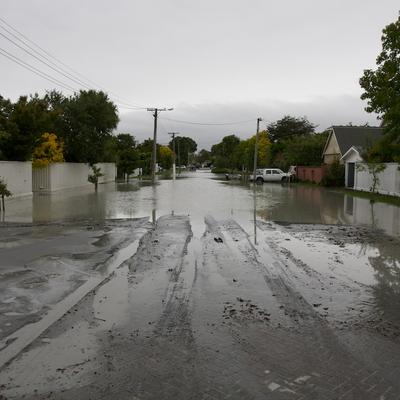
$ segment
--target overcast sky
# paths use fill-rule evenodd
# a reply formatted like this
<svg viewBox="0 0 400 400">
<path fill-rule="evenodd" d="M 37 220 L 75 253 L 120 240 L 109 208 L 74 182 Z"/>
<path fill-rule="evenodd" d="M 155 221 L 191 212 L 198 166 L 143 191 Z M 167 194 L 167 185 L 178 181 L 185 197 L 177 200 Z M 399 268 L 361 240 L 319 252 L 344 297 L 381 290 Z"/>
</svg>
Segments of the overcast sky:
<svg viewBox="0 0 400 400">
<path fill-rule="evenodd" d="M 262 116 L 267 122 L 277 120 L 286 114 L 306 116 L 322 130 L 332 124 L 365 123 L 377 124 L 374 116 L 365 113 L 358 81 L 364 69 L 374 67 L 376 57 L 381 47 L 380 39 L 382 29 L 397 18 L 399 7 L 398 0 L 282 0 L 278 1 L 266 0 L 141 0 L 74 0 L 15 0 L 2 2 L 0 16 L 8 23 L 79 73 L 118 96 L 118 101 L 140 106 L 175 107 L 174 111 L 162 113 L 160 121 L 159 142 L 168 142 L 167 132 L 173 130 L 197 140 L 200 148 L 207 148 L 227 134 L 234 133 L 245 138 L 254 133 L 257 117 Z M 41 93 L 57 86 L 5 58 L 0 53 L 0 95 L 16 100 L 20 94 Z M 117 131 L 133 133 L 139 140 L 152 136 L 153 122 L 151 113 L 120 108 L 120 124 Z M 41 64 L 0 35 L 0 47 L 39 69 L 76 89 L 78 85 Z M 220 123 L 255 120 L 235 125 L 203 126 L 174 122 L 169 119 L 195 122 Z M 0 28 L 1 33 L 11 36 Z"/>
</svg>

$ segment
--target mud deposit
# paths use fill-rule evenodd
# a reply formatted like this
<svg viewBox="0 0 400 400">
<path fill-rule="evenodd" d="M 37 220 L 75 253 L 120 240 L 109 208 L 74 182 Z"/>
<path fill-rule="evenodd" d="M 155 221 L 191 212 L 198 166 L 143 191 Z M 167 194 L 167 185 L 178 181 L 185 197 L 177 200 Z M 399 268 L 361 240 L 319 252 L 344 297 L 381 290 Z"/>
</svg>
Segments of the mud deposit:
<svg viewBox="0 0 400 400">
<path fill-rule="evenodd" d="M 94 226 L 9 226 L 2 237 L 0 293 L 2 337 L 33 321 L 40 319 L 67 293 L 71 293 L 93 274 L 99 274 L 107 268 L 109 257 L 136 240 L 137 246 L 132 254 L 127 253 L 113 273 L 56 321 L 12 361 L 0 370 L 2 399 L 241 399 L 398 399 L 400 395 L 400 285 L 398 240 L 366 228 L 322 225 L 279 224 L 256 220 L 256 243 L 250 233 L 254 227 L 232 218 L 220 219 L 211 213 L 193 228 L 191 217 L 186 215 L 163 215 L 152 224 L 144 220 L 109 222 Z"/>
</svg>

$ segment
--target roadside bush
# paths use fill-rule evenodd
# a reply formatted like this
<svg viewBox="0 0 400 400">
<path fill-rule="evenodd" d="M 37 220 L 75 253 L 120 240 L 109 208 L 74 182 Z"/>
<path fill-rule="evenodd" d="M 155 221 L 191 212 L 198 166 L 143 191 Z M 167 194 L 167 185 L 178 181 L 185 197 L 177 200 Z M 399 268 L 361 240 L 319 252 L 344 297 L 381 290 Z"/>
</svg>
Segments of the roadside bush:
<svg viewBox="0 0 400 400">
<path fill-rule="evenodd" d="M 340 187 L 344 186 L 345 182 L 345 170 L 344 165 L 339 164 L 339 161 L 335 161 L 335 162 L 329 165 L 321 182 L 322 187 L 323 186 L 332 187 Z"/>
</svg>

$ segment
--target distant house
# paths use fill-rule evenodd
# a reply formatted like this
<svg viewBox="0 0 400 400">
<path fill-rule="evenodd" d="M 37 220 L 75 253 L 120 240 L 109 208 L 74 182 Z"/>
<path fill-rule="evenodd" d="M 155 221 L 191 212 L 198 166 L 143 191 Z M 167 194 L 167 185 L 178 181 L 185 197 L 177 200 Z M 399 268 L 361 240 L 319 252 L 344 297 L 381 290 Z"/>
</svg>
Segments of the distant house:
<svg viewBox="0 0 400 400">
<path fill-rule="evenodd" d="M 374 144 L 383 137 L 383 128 L 377 127 L 353 126 L 332 126 L 329 130 L 329 134 L 323 153 L 323 162 L 326 164 L 332 164 L 335 160 L 345 164 L 343 157 L 351 149 L 351 155 L 358 153 L 359 157 L 362 150 Z"/>
</svg>

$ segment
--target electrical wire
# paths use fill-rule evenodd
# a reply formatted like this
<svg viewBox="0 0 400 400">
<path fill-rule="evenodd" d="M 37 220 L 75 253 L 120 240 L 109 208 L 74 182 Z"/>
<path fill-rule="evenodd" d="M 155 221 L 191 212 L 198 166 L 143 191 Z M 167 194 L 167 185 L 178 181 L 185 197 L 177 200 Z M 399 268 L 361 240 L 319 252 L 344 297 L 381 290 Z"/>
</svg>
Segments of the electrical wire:
<svg viewBox="0 0 400 400">
<path fill-rule="evenodd" d="M 0 22 L 7 26 L 19 35 L 21 36 L 19 37 L 8 29 L 1 25 L 0 27 L 10 35 L 35 53 L 35 54 L 24 48 L 6 35 L 0 32 L 0 35 L 28 54 L 55 71 L 70 80 L 89 89 L 93 88 L 94 85 L 107 92 L 115 98 L 119 104 L 119 107 L 134 110 L 145 109 L 146 107 L 137 105 L 124 101 L 123 98 L 117 95 L 113 92 L 102 87 L 69 66 L 68 65 L 52 55 L 47 51 L 15 28 L 2 18 L 0 16 Z M 73 75 L 52 61 L 51 58 L 59 64 L 63 65 L 76 75 Z M 42 51 L 45 55 L 42 54 L 26 42 L 27 41 Z M 77 74 L 93 84 L 91 85 L 78 77 L 76 76 Z M 21 39 L 22 36 L 25 40 Z"/>
<path fill-rule="evenodd" d="M 44 72 L 29 64 L 5 50 L 1 48 L 0 49 L 0 54 L 12 61 L 41 77 L 59 86 L 72 92 L 73 92 L 77 91 L 72 87 L 65 83 L 60 81 Z"/>
<path fill-rule="evenodd" d="M 256 121 L 255 120 L 255 119 L 240 121 L 233 122 L 215 123 L 207 123 L 188 121 L 171 119 L 166 117 L 160 117 L 160 119 L 164 119 L 170 121 L 178 123 L 181 123 L 193 125 L 215 126 L 234 125 L 244 124 L 248 123 Z"/>
</svg>

